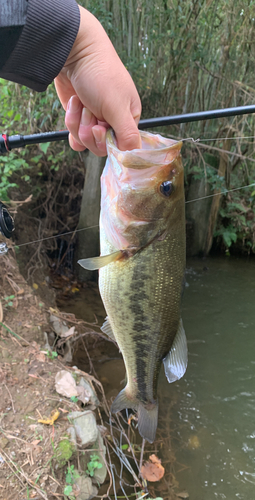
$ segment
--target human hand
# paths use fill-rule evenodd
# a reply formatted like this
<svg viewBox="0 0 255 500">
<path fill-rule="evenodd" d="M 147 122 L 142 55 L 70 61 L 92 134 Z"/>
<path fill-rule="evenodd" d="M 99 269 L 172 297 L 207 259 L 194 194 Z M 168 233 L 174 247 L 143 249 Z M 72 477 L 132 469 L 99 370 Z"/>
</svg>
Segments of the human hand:
<svg viewBox="0 0 255 500">
<path fill-rule="evenodd" d="M 112 127 L 115 133 L 119 150 L 129 150 L 141 147 L 140 135 L 137 127 L 141 112 L 141 102 L 133 81 L 117 54 L 111 42 L 99 21 L 85 9 L 79 6 L 81 18 L 79 32 L 65 65 L 55 80 L 56 89 L 60 100 L 66 112 L 65 123 L 70 132 L 69 137 L 70 146 L 77 151 L 81 151 L 88 147 L 97 156 L 106 156 L 106 148 L 105 139 L 107 128 Z"/>
</svg>

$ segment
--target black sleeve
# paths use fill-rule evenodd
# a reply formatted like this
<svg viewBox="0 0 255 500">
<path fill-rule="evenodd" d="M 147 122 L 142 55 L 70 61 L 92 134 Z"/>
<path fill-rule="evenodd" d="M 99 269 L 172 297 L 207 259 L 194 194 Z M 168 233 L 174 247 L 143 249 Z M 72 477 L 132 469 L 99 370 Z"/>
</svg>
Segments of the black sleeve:
<svg viewBox="0 0 255 500">
<path fill-rule="evenodd" d="M 3 49 L 0 49 L 0 77 L 25 85 L 37 91 L 44 91 L 61 70 L 70 52 L 78 32 L 80 20 L 79 8 L 75 0 L 18 0 L 20 11 L 14 8 L 5 18 L 3 14 L 2 1 L 4 5 L 6 0 L 1 0 L 0 43 L 3 39 Z M 10 7 L 17 3 L 17 0 L 7 0 Z"/>
</svg>

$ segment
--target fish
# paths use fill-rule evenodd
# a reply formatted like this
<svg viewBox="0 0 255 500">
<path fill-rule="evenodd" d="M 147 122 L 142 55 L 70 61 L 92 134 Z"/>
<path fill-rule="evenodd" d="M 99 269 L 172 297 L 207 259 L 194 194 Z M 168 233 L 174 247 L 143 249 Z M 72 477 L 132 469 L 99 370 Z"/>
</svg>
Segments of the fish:
<svg viewBox="0 0 255 500">
<path fill-rule="evenodd" d="M 137 412 L 138 420 L 138 430 L 142 438 L 152 443 L 155 439 L 158 422 L 158 401 L 157 390 L 159 374 L 162 362 L 169 384 L 181 378 L 186 370 L 188 358 L 187 343 L 181 316 L 181 300 L 184 282 L 186 246 L 185 229 L 184 175 L 181 154 L 182 142 L 166 138 L 158 134 L 140 131 L 142 148 L 128 151 L 120 151 L 117 146 L 114 131 L 108 130 L 106 139 L 108 156 L 101 178 L 100 247 L 100 256 L 78 261 L 84 268 L 92 270 L 99 269 L 99 289 L 107 315 L 101 330 L 116 342 L 125 362 L 127 384 L 112 403 L 111 412 L 115 413 L 128 408 Z"/>
</svg>

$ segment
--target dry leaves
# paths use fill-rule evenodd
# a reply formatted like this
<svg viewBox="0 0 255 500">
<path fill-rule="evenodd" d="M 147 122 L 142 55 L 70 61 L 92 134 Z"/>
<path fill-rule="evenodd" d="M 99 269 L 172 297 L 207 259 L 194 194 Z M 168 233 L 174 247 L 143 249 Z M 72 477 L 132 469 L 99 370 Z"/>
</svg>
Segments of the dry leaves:
<svg viewBox="0 0 255 500">
<path fill-rule="evenodd" d="M 150 482 L 154 482 L 158 481 L 164 476 L 165 470 L 163 466 L 161 464 L 161 460 L 154 454 L 149 457 L 150 461 L 151 462 L 146 462 L 141 468 L 141 473 L 143 477 L 143 479 L 145 479 Z"/>
<path fill-rule="evenodd" d="M 40 423 L 48 425 L 53 425 L 56 420 L 57 420 L 60 415 L 60 412 L 57 410 L 53 410 L 52 414 L 51 412 L 51 417 L 44 419 L 40 419 L 39 418 L 38 423 Z"/>
</svg>

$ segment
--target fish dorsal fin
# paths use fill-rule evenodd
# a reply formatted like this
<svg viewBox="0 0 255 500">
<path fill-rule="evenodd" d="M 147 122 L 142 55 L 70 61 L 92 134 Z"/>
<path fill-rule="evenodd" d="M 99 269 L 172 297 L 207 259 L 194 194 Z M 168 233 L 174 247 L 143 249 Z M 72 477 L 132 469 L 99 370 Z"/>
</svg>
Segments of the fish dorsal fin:
<svg viewBox="0 0 255 500">
<path fill-rule="evenodd" d="M 78 263 L 79 264 L 84 268 L 91 271 L 100 269 L 113 262 L 121 258 L 123 254 L 122 255 L 122 251 L 117 251 L 110 254 L 103 256 L 95 257 L 84 259 L 79 260 Z"/>
<path fill-rule="evenodd" d="M 171 383 L 175 381 L 180 379 L 185 373 L 187 367 L 188 359 L 188 355 L 187 342 L 185 333 L 182 322 L 180 318 L 178 329 L 171 349 L 167 356 L 163 360 L 165 372 L 168 382 Z"/>
<path fill-rule="evenodd" d="M 110 322 L 108 316 L 107 316 L 104 323 L 103 324 L 101 328 L 101 331 L 111 338 L 112 340 L 116 342 L 116 341 Z"/>
</svg>

